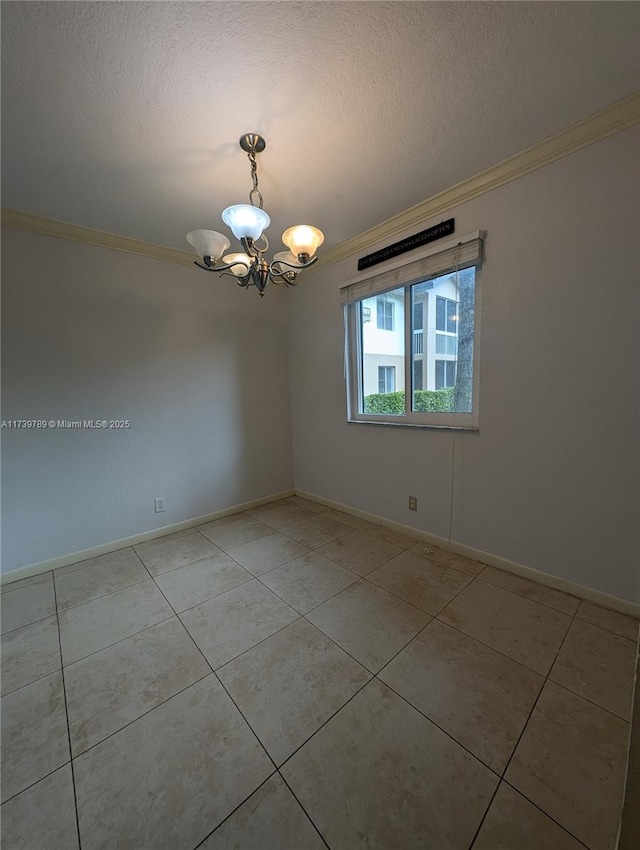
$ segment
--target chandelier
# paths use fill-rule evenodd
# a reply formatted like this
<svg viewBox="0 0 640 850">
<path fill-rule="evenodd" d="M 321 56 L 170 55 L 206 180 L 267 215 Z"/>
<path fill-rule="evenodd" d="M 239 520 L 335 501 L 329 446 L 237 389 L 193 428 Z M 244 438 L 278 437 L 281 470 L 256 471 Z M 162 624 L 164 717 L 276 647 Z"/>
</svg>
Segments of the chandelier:
<svg viewBox="0 0 640 850">
<path fill-rule="evenodd" d="M 282 235 L 282 242 L 290 250 L 276 253 L 270 263 L 264 256 L 269 249 L 269 243 L 263 231 L 270 225 L 270 218 L 263 209 L 263 197 L 259 189 L 256 155 L 265 150 L 266 142 L 258 133 L 246 133 L 239 139 L 240 148 L 247 153 L 251 168 L 252 188 L 249 193 L 249 204 L 239 204 L 228 207 L 221 213 L 221 218 L 241 244 L 243 252 L 224 254 L 231 246 L 229 239 L 222 233 L 206 230 L 193 230 L 185 237 L 203 262 L 194 261 L 196 265 L 205 270 L 235 277 L 238 285 L 244 287 L 255 286 L 262 297 L 269 282 L 276 284 L 297 285 L 298 274 L 317 261 L 316 250 L 324 240 L 324 235 L 318 228 L 307 225 L 298 225 L 288 228 Z"/>
</svg>

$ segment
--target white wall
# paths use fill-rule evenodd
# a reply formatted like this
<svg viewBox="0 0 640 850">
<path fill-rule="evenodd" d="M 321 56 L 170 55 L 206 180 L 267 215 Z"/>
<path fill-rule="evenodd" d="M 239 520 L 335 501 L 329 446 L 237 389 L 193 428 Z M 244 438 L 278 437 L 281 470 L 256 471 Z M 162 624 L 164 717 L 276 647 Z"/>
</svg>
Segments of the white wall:
<svg viewBox="0 0 640 850">
<path fill-rule="evenodd" d="M 131 419 L 130 431 L 3 431 L 3 550 L 2 570 L 10 570 L 215 511 L 292 487 L 292 471 L 286 340 L 286 293 L 272 287 L 261 300 L 255 290 L 241 291 L 232 280 L 191 268 L 3 227 L 2 240 L 3 324 L 3 419 Z M 153 514 L 153 498 L 166 497 L 166 513 Z"/>
<path fill-rule="evenodd" d="M 356 275 L 356 256 L 314 273 L 291 301 L 290 360 L 295 487 L 436 534 L 499 556 L 629 600 L 639 599 L 638 543 L 640 425 L 638 383 L 639 344 L 638 165 L 640 129 L 636 126 L 450 211 L 459 234 L 486 229 L 486 259 L 483 267 L 480 360 L 480 432 L 472 433 L 347 424 L 343 368 L 343 318 L 338 296 L 338 286 Z M 408 494 L 419 497 L 419 514 L 408 512 Z M 453 481 L 453 514 L 449 513 Z"/>
</svg>

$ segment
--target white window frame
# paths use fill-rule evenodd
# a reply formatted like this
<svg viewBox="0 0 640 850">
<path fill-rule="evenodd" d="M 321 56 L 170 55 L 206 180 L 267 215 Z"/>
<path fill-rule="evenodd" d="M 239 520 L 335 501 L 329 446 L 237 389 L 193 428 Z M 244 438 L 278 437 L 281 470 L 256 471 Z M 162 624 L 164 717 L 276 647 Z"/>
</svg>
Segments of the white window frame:
<svg viewBox="0 0 640 850">
<path fill-rule="evenodd" d="M 378 365 L 378 385 L 380 385 L 380 370 L 384 368 L 384 379 L 385 389 L 381 392 L 386 393 L 392 393 L 396 392 L 396 367 L 391 365 Z M 393 389 L 386 389 L 389 384 L 388 379 L 390 375 L 392 379 Z"/>
<path fill-rule="evenodd" d="M 395 306 L 393 302 L 383 297 L 378 297 L 376 303 L 376 325 L 378 330 L 384 330 L 393 332 L 395 328 Z M 379 322 L 379 304 L 383 304 L 382 326 Z M 390 327 L 386 327 L 387 319 L 389 319 Z M 387 305 L 389 308 L 389 316 L 387 316 Z"/>
<path fill-rule="evenodd" d="M 479 369 L 482 280 L 481 262 L 484 232 L 477 231 L 446 244 L 417 253 L 408 261 L 385 264 L 384 270 L 375 275 L 360 276 L 344 284 L 341 291 L 345 314 L 345 374 L 347 394 L 347 422 L 354 423 L 417 427 L 479 430 Z M 475 266 L 474 296 L 475 300 L 474 323 L 472 413 L 415 412 L 411 410 L 413 395 L 412 355 L 413 345 L 411 286 L 443 275 L 455 268 L 455 261 L 458 257 L 458 269 Z M 362 347 L 360 313 L 362 301 L 366 298 L 399 288 L 404 288 L 405 374 L 405 414 L 398 415 L 363 413 L 362 385 Z M 477 258 L 472 261 L 465 260 L 465 254 L 473 255 L 477 245 Z"/>
</svg>

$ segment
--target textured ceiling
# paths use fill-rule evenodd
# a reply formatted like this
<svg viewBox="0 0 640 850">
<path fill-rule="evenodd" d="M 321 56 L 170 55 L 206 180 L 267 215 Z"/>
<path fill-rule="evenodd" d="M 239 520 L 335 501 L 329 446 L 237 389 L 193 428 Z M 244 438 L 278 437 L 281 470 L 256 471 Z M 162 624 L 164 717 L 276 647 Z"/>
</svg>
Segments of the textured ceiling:
<svg viewBox="0 0 640 850">
<path fill-rule="evenodd" d="M 430 2 L 2 2 L 2 206 L 187 250 L 184 232 L 197 227 L 226 230 L 218 215 L 227 204 L 245 202 L 250 185 L 249 166 L 236 141 L 244 131 L 258 131 L 267 138 L 267 149 L 259 158 L 260 184 L 273 225 L 268 231 L 273 249 L 280 250 L 280 233 L 291 223 L 312 223 L 322 228 L 331 247 L 636 91 L 639 82 L 640 4 L 611 2 L 434 3 Z"/>
</svg>

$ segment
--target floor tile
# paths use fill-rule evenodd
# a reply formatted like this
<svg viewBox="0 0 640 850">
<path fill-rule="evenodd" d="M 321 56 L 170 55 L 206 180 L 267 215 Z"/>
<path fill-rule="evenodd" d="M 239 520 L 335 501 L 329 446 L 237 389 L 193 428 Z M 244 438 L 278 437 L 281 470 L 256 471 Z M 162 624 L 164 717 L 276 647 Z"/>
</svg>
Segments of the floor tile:
<svg viewBox="0 0 640 850">
<path fill-rule="evenodd" d="M 416 552 L 406 551 L 367 576 L 368 580 L 431 614 L 435 615 L 451 601 L 471 580 L 468 576 L 425 558 Z"/>
<path fill-rule="evenodd" d="M 631 640 L 638 640 L 638 633 L 639 621 L 631 617 L 598 605 L 584 601 L 582 601 L 576 614 L 577 618 L 583 620 Z"/>
<path fill-rule="evenodd" d="M 485 567 L 484 564 L 474 560 L 442 548 L 430 543 L 418 542 L 411 548 L 427 558 L 458 570 L 470 576 L 475 577 L 479 575 Z"/>
<path fill-rule="evenodd" d="M 148 580 L 60 613 L 59 618 L 63 662 L 66 666 L 76 661 L 174 615 L 173 611 L 153 581 Z"/>
<path fill-rule="evenodd" d="M 318 552 L 363 577 L 402 552 L 400 548 L 381 539 L 368 534 L 357 531 L 353 531 L 319 548 Z"/>
<path fill-rule="evenodd" d="M 70 759 L 62 675 L 59 670 L 2 698 L 1 703 L 2 731 L 2 751 L 1 784 L 3 802 L 22 791 L 59 767 Z"/>
<path fill-rule="evenodd" d="M 274 506 L 262 506 L 257 509 L 250 510 L 249 513 L 261 522 L 266 524 L 275 529 L 281 531 L 292 524 L 301 522 L 317 515 L 317 512 L 294 504 L 283 504 L 279 503 Z"/>
<path fill-rule="evenodd" d="M 502 781 L 471 850 L 584 850 L 584 846 L 506 783 Z"/>
<path fill-rule="evenodd" d="M 47 579 L 15 590 L 9 593 L 3 593 L 1 599 L 1 629 L 3 634 L 7 632 L 52 616 L 56 614 L 55 600 L 51 573 L 47 573 Z"/>
<path fill-rule="evenodd" d="M 119 846 L 137 849 L 170 850 L 194 848 L 274 771 L 270 760 L 215 677 L 211 674 L 75 759 L 75 777 L 81 838 L 83 850 L 118 846 L 113 839 L 117 836 L 127 837 Z"/>
<path fill-rule="evenodd" d="M 2 636 L 2 675 L 0 681 L 3 695 L 22 687 L 59 669 L 61 665 L 57 618 L 54 616 L 14 630 Z"/>
<path fill-rule="evenodd" d="M 213 543 L 226 551 L 230 548 L 265 534 L 271 528 L 249 514 L 243 513 L 224 518 L 199 526 L 198 530 Z"/>
<path fill-rule="evenodd" d="M 637 840 L 640 835 L 640 687 L 636 683 L 633 705 L 630 741 L 628 756 L 628 766 L 625 787 L 625 795 L 618 850 L 637 850 Z M 636 682 L 640 682 L 640 658 L 639 656 L 636 671 Z"/>
<path fill-rule="evenodd" d="M 351 527 L 330 517 L 326 517 L 325 514 L 318 514 L 307 520 L 287 526 L 285 533 L 290 537 L 310 548 L 315 549 L 351 531 Z"/>
<path fill-rule="evenodd" d="M 306 613 L 357 580 L 356 575 L 315 552 L 311 552 L 262 576 L 260 580 L 300 613 Z"/>
<path fill-rule="evenodd" d="M 308 614 L 307 619 L 368 669 L 375 673 L 409 642 L 431 619 L 429 615 L 368 582 L 360 581 L 347 588 Z"/>
<path fill-rule="evenodd" d="M 344 524 L 356 529 L 361 528 L 367 524 L 367 520 L 361 519 L 351 514 L 338 510 L 330 509 L 325 512 L 324 516 L 334 519 Z"/>
<path fill-rule="evenodd" d="M 358 530 L 360 530 L 393 544 L 404 550 L 413 546 L 416 542 L 416 538 L 394 531 L 392 529 L 373 523 L 367 523 Z"/>
<path fill-rule="evenodd" d="M 149 579 L 149 573 L 131 547 L 85 561 L 86 566 L 79 568 L 77 564 L 71 565 L 74 569 L 69 572 L 64 572 L 69 568 L 63 568 L 55 573 L 56 598 L 59 611 L 71 608 L 123 588 Z"/>
<path fill-rule="evenodd" d="M 577 610 L 580 600 L 570 595 L 541 584 L 493 567 L 487 566 L 479 576 L 480 580 L 513 593 L 522 597 L 554 609 L 562 613 L 573 616 Z"/>
<path fill-rule="evenodd" d="M 275 773 L 223 824 L 202 844 L 200 850 L 273 850 L 326 850 L 326 846 L 280 776 Z"/>
<path fill-rule="evenodd" d="M 504 770 L 527 720 L 544 681 L 538 674 L 434 619 L 378 676 L 382 680 L 498 774 Z"/>
<path fill-rule="evenodd" d="M 626 752 L 629 728 L 627 723 L 552 682 L 547 681 L 505 775 L 507 781 L 568 831 L 593 850 L 614 850 L 621 811 L 626 762 Z"/>
<path fill-rule="evenodd" d="M 370 674 L 313 626 L 300 619 L 218 670 L 218 676 L 275 762 L 279 765 L 306 740 L 368 681 Z"/>
<path fill-rule="evenodd" d="M 16 581 L 4 581 L 0 587 L 0 591 L 1 595 L 19 590 L 25 587 L 44 582 L 48 582 L 52 580 L 52 574 L 51 570 L 46 572 L 35 575 Z"/>
<path fill-rule="evenodd" d="M 228 552 L 231 557 L 254 575 L 258 576 L 307 553 L 308 549 L 295 541 L 273 530 L 269 530 L 267 534 L 229 549 Z"/>
<path fill-rule="evenodd" d="M 543 675 L 547 674 L 571 622 L 571 617 L 480 581 L 474 581 L 439 615 L 440 619 Z"/>
<path fill-rule="evenodd" d="M 424 850 L 467 850 L 498 782 L 499 778 L 379 681 L 373 680 L 284 765 L 281 772 L 331 848 L 375 848 L 379 850 Z"/>
<path fill-rule="evenodd" d="M 157 584 L 175 610 L 181 612 L 229 590 L 252 579 L 252 575 L 240 566 L 225 553 L 220 552 L 204 559 L 157 576 L 155 580 Z"/>
<path fill-rule="evenodd" d="M 253 580 L 180 614 L 182 621 L 211 666 L 216 669 L 276 632 L 298 618 L 298 613 L 258 581 Z"/>
<path fill-rule="evenodd" d="M 70 765 L 65 765 L 56 771 L 3 805 L 1 810 L 2 826 L 2 850 L 66 850 L 79 850 L 72 777 Z"/>
<path fill-rule="evenodd" d="M 281 500 L 281 504 L 288 504 L 303 508 L 313 513 L 321 513 L 330 510 L 324 505 L 297 495 L 294 495 Z"/>
<path fill-rule="evenodd" d="M 632 704 L 637 648 L 636 643 L 583 621 L 575 619 L 571 626 L 549 676 L 552 680 L 630 722 Z"/>
<path fill-rule="evenodd" d="M 144 564 L 152 575 L 157 575 L 218 553 L 220 549 L 198 531 L 194 529 L 190 529 L 146 542 L 134 547 Z"/>
<path fill-rule="evenodd" d="M 91 747 L 182 690 L 210 673 L 210 668 L 178 619 L 174 618 L 151 627 L 75 663 L 65 669 L 65 684 L 72 746 L 74 756 Z"/>
</svg>

